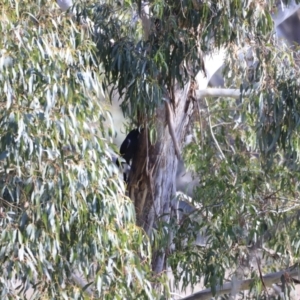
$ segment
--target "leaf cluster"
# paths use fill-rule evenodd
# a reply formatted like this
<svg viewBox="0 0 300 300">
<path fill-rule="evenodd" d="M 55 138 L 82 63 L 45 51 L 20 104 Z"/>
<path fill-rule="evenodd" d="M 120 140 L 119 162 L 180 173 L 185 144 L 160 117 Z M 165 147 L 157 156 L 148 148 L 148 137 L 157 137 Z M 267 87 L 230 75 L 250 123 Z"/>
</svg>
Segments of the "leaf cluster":
<svg viewBox="0 0 300 300">
<path fill-rule="evenodd" d="M 145 115 L 152 116 L 155 108 L 161 103 L 162 94 L 167 89 L 172 97 L 175 82 L 182 85 L 188 80 L 196 75 L 203 67 L 203 53 L 208 53 L 214 49 L 234 44 L 242 45 L 254 37 L 264 37 L 274 28 L 271 16 L 275 4 L 271 1 L 259 4 L 255 1 L 209 1 L 186 0 L 184 1 L 149 1 L 150 13 L 150 30 L 147 41 L 142 36 L 142 24 L 138 20 L 138 13 L 142 13 L 142 1 L 124 2 L 122 7 L 113 2 L 108 2 L 96 4 L 93 9 L 94 14 L 92 18 L 95 24 L 94 38 L 97 44 L 98 55 L 102 62 L 105 76 L 104 87 L 113 93 L 115 89 L 122 100 L 121 106 L 125 115 L 137 120 L 139 110 Z"/>
<path fill-rule="evenodd" d="M 251 142 L 252 147 L 259 147 L 261 154 L 266 158 L 266 167 L 273 163 L 273 158 L 276 154 L 278 150 L 282 150 L 285 157 L 285 163 L 292 164 L 299 160 L 299 148 L 298 144 L 299 136 L 299 80 L 299 75 L 298 56 L 296 48 L 291 48 L 283 43 L 280 44 L 270 35 L 264 38 L 244 47 L 245 52 L 251 53 L 251 59 L 255 60 L 250 68 L 243 66 L 243 61 L 246 55 L 241 55 L 243 50 L 239 51 L 233 50 L 233 47 L 228 49 L 228 62 L 224 72 L 230 72 L 226 84 L 231 85 L 240 86 L 242 94 L 239 105 L 240 112 L 240 121 L 245 123 L 255 124 L 256 136 Z M 248 92 L 249 96 L 245 96 Z"/>
<path fill-rule="evenodd" d="M 273 151 L 273 163 L 266 166 L 265 156 L 256 142 L 257 128 L 257 121 L 253 115 L 248 118 L 241 118 L 242 114 L 247 114 L 250 103 L 243 108 L 237 100 L 223 99 L 208 99 L 203 104 L 197 130 L 195 134 L 196 140 L 185 148 L 185 161 L 199 179 L 199 186 L 195 190 L 193 201 L 194 206 L 198 208 L 181 226 L 185 227 L 186 238 L 189 242 L 184 244 L 183 252 L 175 253 L 170 259 L 174 270 L 179 270 L 195 284 L 198 278 L 204 275 L 205 285 L 212 288 L 216 293 L 216 289 L 230 274 L 226 276 L 225 271 L 230 269 L 233 273 L 242 270 L 241 278 L 248 278 L 256 275 L 250 271 L 250 263 L 254 258 L 254 269 L 258 264 L 255 257 L 260 253 L 263 257 L 263 263 L 261 267 L 264 273 L 286 268 L 299 257 L 299 235 L 297 231 L 299 211 L 299 166 L 285 155 L 284 149 Z M 204 245 L 196 246 L 194 234 L 201 232 L 206 239 Z M 253 289 L 254 294 L 262 290 L 256 285 Z M 183 289 L 191 281 L 186 279 L 183 283 Z M 180 253 L 185 253 L 184 260 Z M 189 264 L 191 258 L 193 263 Z M 198 263 L 193 262 L 198 259 Z"/>
<path fill-rule="evenodd" d="M 11 10 L 10 2 L 1 3 L 2 14 L 0 20 L 1 39 L 0 44 L 0 90 L 2 97 L 0 101 L 0 257 L 2 268 L 0 279 L 0 299 L 22 298 L 31 289 L 32 298 L 81 299 L 87 294 L 89 298 L 119 299 L 137 297 L 151 299 L 153 295 L 150 279 L 150 249 L 142 231 L 135 226 L 135 216 L 133 204 L 125 195 L 125 188 L 111 159 L 109 133 L 114 131 L 112 124 L 103 121 L 111 119 L 105 108 L 105 103 L 99 100 L 103 97 L 99 67 L 94 60 L 96 48 L 85 25 L 74 21 L 52 8 L 49 2 L 42 8 L 27 1 L 22 8 L 16 6 Z M 82 277 L 85 287 L 76 283 Z M 14 288 L 16 282 L 20 289 Z"/>
</svg>

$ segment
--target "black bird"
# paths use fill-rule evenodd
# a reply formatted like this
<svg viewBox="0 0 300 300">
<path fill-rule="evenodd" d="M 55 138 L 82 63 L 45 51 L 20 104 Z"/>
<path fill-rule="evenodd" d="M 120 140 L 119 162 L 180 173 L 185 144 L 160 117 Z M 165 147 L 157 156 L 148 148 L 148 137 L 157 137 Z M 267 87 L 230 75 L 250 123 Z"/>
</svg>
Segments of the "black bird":
<svg viewBox="0 0 300 300">
<path fill-rule="evenodd" d="M 135 154 L 138 146 L 138 140 L 140 132 L 139 129 L 134 129 L 130 131 L 121 145 L 120 150 L 120 154 L 124 159 L 129 166 L 130 164 L 130 162 Z M 118 167 L 120 167 L 120 163 L 118 159 L 117 159 L 116 163 Z M 126 177 L 126 173 L 124 173 L 124 181 L 126 181 L 127 183 Z"/>
</svg>

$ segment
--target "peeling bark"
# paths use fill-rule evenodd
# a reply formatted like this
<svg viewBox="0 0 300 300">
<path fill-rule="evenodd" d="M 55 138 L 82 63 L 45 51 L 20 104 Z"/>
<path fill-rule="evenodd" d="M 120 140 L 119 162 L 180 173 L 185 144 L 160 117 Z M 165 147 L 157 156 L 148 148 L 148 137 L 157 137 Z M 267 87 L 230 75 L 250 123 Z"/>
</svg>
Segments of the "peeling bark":
<svg viewBox="0 0 300 300">
<path fill-rule="evenodd" d="M 141 10 L 140 17 L 142 21 L 142 23 L 144 34 L 144 39 L 147 41 L 149 37 L 151 28 L 150 10 L 149 3 L 148 1 L 142 1 L 142 5 Z"/>
<path fill-rule="evenodd" d="M 166 105 L 162 105 L 157 109 L 156 118 L 157 122 L 156 127 L 158 134 L 158 139 L 155 145 L 150 145 L 148 134 L 147 130 L 143 130 L 140 136 L 139 147 L 133 160 L 132 167 L 129 177 L 128 188 L 129 196 L 135 204 L 137 220 L 137 224 L 143 228 L 150 237 L 153 226 L 159 221 L 169 222 L 172 211 L 172 200 L 176 193 L 176 174 L 178 161 L 173 140 L 170 134 L 168 126 L 168 117 Z M 192 101 L 188 101 L 188 94 L 190 87 L 190 82 L 182 89 L 176 86 L 174 90 L 175 99 L 173 99 L 173 103 L 174 111 L 172 120 L 175 138 L 178 143 L 178 151 L 181 151 L 184 139 L 193 109 Z M 165 254 L 168 249 L 163 249 L 153 255 L 153 271 L 159 273 L 163 271 L 165 264 Z"/>
<path fill-rule="evenodd" d="M 172 138 L 175 150 L 175 153 L 179 161 L 181 158 L 181 157 L 178 143 L 176 137 L 174 128 L 173 123 L 173 113 L 171 109 L 170 104 L 167 100 L 166 102 L 167 118 L 167 119 L 169 130 L 169 132 Z"/>
</svg>

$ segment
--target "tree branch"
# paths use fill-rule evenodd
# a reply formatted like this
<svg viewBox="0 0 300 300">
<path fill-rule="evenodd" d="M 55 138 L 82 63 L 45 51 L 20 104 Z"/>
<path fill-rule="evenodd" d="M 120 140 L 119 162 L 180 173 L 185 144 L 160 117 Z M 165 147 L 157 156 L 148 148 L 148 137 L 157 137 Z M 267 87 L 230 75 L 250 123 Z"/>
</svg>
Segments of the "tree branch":
<svg viewBox="0 0 300 300">
<path fill-rule="evenodd" d="M 236 99 L 240 98 L 241 94 L 241 93 L 240 89 L 233 89 L 215 88 L 206 88 L 208 89 L 195 90 L 195 94 L 198 101 L 204 97 L 228 97 Z M 251 94 L 248 92 L 242 94 L 245 96 L 249 96 Z"/>
<path fill-rule="evenodd" d="M 176 137 L 174 128 L 173 124 L 172 111 L 168 99 L 166 99 L 165 104 L 166 102 L 167 114 L 167 120 L 168 124 L 169 132 L 173 141 L 173 142 L 175 149 L 175 153 L 179 161 L 181 158 L 180 151 Z"/>
<path fill-rule="evenodd" d="M 282 276 L 286 277 L 290 277 L 299 276 L 300 272 L 297 264 L 285 270 L 273 273 L 270 273 L 262 277 L 263 280 L 266 287 L 271 287 L 274 283 L 281 282 Z M 219 296 L 223 294 L 229 294 L 231 291 L 233 286 L 237 286 L 237 291 L 248 290 L 250 289 L 254 282 L 254 279 L 249 279 L 245 280 L 237 280 L 237 284 L 233 284 L 233 282 L 226 283 L 221 287 L 219 287 L 217 294 Z M 206 289 L 199 292 L 193 294 L 181 299 L 184 300 L 207 300 L 213 298 L 212 289 Z"/>
<path fill-rule="evenodd" d="M 291 1 L 290 0 L 288 5 L 283 4 L 282 2 L 277 4 L 277 9 L 276 11 L 272 13 L 272 16 L 275 26 L 276 27 L 280 25 L 282 23 L 298 10 L 300 7 L 299 3 L 298 5 L 294 0 Z"/>
<path fill-rule="evenodd" d="M 142 1 L 141 7 L 141 11 L 140 16 L 142 23 L 144 34 L 145 41 L 146 40 L 148 40 L 150 34 L 151 26 L 150 12 L 149 3 L 148 1 Z"/>
<path fill-rule="evenodd" d="M 228 162 L 218 142 L 215 136 L 212 128 L 211 117 L 208 101 L 205 99 L 206 104 L 208 113 L 208 118 L 209 124 L 211 135 L 220 154 L 223 161 L 224 160 L 228 165 Z M 229 168 L 230 172 L 233 177 L 234 177 L 234 181 L 236 181 L 236 177 L 234 173 L 230 167 Z"/>
</svg>

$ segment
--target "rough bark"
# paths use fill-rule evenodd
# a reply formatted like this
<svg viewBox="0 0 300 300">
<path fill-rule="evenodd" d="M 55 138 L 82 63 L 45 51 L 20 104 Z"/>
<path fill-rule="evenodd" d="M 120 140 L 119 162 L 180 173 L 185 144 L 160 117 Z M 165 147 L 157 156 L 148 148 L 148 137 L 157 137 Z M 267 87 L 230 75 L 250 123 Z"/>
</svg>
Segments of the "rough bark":
<svg viewBox="0 0 300 300">
<path fill-rule="evenodd" d="M 176 192 L 176 173 L 178 160 L 175 151 L 174 139 L 171 137 L 168 124 L 168 120 L 169 114 L 163 100 L 161 105 L 157 110 L 156 116 L 157 142 L 151 146 L 148 136 L 148 131 L 146 127 L 140 136 L 139 147 L 132 163 L 132 170 L 129 177 L 128 190 L 129 196 L 135 204 L 137 220 L 137 224 L 144 228 L 145 232 L 150 236 L 153 227 L 157 221 L 169 222 L 172 211 L 172 201 Z M 190 82 L 182 88 L 175 86 L 174 91 L 174 95 L 175 99 L 171 99 L 170 106 L 173 114 L 172 118 L 173 128 L 180 152 L 181 151 L 186 131 L 193 109 L 193 104 L 189 99 Z M 153 271 L 159 273 L 164 270 L 165 254 L 169 249 L 163 249 L 158 253 L 154 253 L 153 264 Z"/>
</svg>

